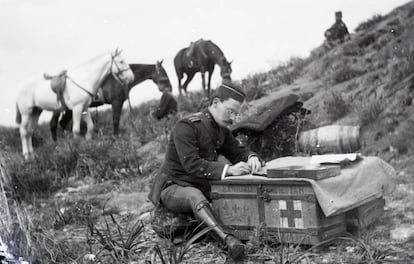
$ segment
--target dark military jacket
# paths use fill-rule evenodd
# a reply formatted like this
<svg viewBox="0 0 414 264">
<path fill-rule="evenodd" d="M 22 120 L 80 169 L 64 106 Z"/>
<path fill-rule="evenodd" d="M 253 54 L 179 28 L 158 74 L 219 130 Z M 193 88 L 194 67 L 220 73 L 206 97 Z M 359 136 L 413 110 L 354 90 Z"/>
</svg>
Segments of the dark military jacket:
<svg viewBox="0 0 414 264">
<path fill-rule="evenodd" d="M 348 30 L 344 22 L 340 21 L 336 21 L 327 31 L 326 29 L 325 35 L 328 41 L 331 41 L 339 39 L 339 40 L 343 41 L 346 35 L 350 35 L 349 34 Z"/>
<path fill-rule="evenodd" d="M 160 100 L 159 106 L 154 113 L 154 117 L 158 119 L 160 119 L 168 115 L 169 114 L 175 114 L 177 111 L 177 102 L 174 97 L 170 92 L 164 92 Z"/>
<path fill-rule="evenodd" d="M 242 161 L 247 161 L 248 157 L 256 154 L 239 145 L 239 143 L 231 133 L 229 129 L 218 125 L 214 120 L 208 110 L 194 114 L 186 118 L 181 119 L 176 125 L 171 133 L 162 170 L 165 172 L 163 181 L 169 181 L 184 186 L 193 186 L 200 189 L 203 193 L 208 194 L 210 190 L 210 180 L 220 180 L 226 163 L 218 160 L 219 154 L 223 155 L 233 164 Z M 158 202 L 160 191 L 151 190 L 149 197 L 154 203 Z M 160 176 L 155 179 L 154 186 L 162 186 Z"/>
</svg>

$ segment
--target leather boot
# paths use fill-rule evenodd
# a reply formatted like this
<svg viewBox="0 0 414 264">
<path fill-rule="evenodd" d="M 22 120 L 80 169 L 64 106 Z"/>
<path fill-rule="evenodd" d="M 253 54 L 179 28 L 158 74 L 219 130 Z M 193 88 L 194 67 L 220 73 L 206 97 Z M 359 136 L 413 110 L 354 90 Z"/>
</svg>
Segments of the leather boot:
<svg viewBox="0 0 414 264">
<path fill-rule="evenodd" d="M 231 258 L 235 260 L 240 259 L 244 256 L 244 244 L 237 238 L 230 234 L 225 233 L 225 232 L 216 219 L 208 202 L 200 202 L 196 207 L 194 214 L 199 220 L 203 221 L 205 225 L 212 228 L 213 236 L 214 237 L 219 239 L 219 242 L 225 245 Z"/>
</svg>

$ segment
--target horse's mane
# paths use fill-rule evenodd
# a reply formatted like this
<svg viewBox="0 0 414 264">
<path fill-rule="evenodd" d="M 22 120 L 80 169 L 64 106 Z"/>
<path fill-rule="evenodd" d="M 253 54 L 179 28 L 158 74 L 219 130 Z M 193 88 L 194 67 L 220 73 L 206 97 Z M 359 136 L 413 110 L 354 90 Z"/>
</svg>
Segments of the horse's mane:
<svg viewBox="0 0 414 264">
<path fill-rule="evenodd" d="M 224 55 L 224 54 L 220 48 L 213 42 L 210 40 L 205 40 L 205 42 L 212 46 L 218 50 L 219 50 L 222 55 Z"/>
<path fill-rule="evenodd" d="M 88 64 L 92 63 L 97 60 L 100 59 L 105 56 L 110 56 L 111 52 L 110 51 L 106 51 L 108 52 L 101 53 L 81 63 L 74 67 L 72 67 L 72 69 L 76 69 Z"/>
</svg>

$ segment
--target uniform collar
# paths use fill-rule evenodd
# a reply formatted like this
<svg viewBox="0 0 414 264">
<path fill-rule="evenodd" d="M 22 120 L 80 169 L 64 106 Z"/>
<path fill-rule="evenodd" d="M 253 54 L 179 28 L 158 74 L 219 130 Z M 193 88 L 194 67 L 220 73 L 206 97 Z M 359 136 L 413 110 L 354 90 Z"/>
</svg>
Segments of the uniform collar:
<svg viewBox="0 0 414 264">
<path fill-rule="evenodd" d="M 205 110 L 202 112 L 207 119 L 211 122 L 214 127 L 218 128 L 220 127 L 214 119 L 211 113 L 207 108 L 206 110 Z"/>
</svg>

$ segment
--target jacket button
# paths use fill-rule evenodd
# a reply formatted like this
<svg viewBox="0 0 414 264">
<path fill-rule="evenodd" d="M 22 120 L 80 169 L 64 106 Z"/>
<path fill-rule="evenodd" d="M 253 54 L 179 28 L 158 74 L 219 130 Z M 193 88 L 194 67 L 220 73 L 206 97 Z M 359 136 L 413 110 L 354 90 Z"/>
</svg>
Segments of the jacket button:
<svg viewBox="0 0 414 264">
<path fill-rule="evenodd" d="M 201 167 L 200 170 L 202 173 L 204 170 L 204 168 Z"/>
</svg>

